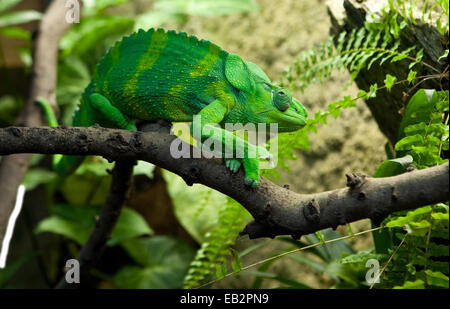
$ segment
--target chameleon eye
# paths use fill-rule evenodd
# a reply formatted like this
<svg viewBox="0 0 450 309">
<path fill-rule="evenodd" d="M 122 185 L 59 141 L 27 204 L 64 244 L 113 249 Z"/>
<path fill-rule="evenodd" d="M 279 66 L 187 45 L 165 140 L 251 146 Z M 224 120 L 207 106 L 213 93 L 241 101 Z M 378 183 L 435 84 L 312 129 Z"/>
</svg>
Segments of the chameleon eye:
<svg viewBox="0 0 450 309">
<path fill-rule="evenodd" d="M 274 94 L 273 101 L 274 104 L 277 108 L 278 109 L 283 112 L 287 110 L 290 106 L 291 100 L 289 96 L 283 91 L 279 91 Z"/>
</svg>

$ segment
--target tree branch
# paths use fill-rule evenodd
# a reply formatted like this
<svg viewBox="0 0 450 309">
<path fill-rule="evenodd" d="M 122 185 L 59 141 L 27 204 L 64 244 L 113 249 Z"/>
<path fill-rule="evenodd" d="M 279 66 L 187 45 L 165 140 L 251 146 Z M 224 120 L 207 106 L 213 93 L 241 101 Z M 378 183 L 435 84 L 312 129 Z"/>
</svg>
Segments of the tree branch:
<svg viewBox="0 0 450 309">
<path fill-rule="evenodd" d="M 84 287 L 89 277 L 89 271 L 99 257 L 111 235 L 115 225 L 119 217 L 124 203 L 126 199 L 129 187 L 135 161 L 125 160 L 127 161 L 117 161 L 112 172 L 112 181 L 109 194 L 96 225 L 89 238 L 81 250 L 77 259 L 80 265 L 80 284 L 68 283 L 63 277 L 56 287 L 62 289 L 73 288 L 79 288 Z"/>
<path fill-rule="evenodd" d="M 147 128 L 147 133 L 97 127 L 70 128 L 64 127 L 50 128 L 46 127 L 34 128 L 11 127 L 0 130 L 0 155 L 16 153 L 32 153 L 53 154 L 58 153 L 74 155 L 100 155 L 109 160 L 142 160 L 152 163 L 175 173 L 182 177 L 188 185 L 200 183 L 217 190 L 233 198 L 244 206 L 256 220 L 248 225 L 241 234 L 248 234 L 250 238 L 263 237 L 274 237 L 278 235 L 291 235 L 295 238 L 323 229 L 367 218 L 379 222 L 391 213 L 449 200 L 449 163 L 423 170 L 416 170 L 393 177 L 373 178 L 357 174 L 347 175 L 348 187 L 314 194 L 299 194 L 278 186 L 263 178 L 257 189 L 252 189 L 244 185 L 243 171 L 233 175 L 219 159 L 211 159 L 173 158 L 170 151 L 170 145 L 177 137 L 170 134 L 169 128 L 154 124 Z M 189 147 L 192 155 L 192 147 L 184 145 Z"/>
<path fill-rule="evenodd" d="M 59 40 L 71 25 L 65 21 L 66 10 L 65 1 L 58 1 L 53 1 L 45 13 L 37 31 L 33 52 L 33 63 L 31 71 L 31 82 L 28 97 L 21 112 L 16 120 L 15 124 L 19 126 L 37 126 L 41 125 L 41 109 L 34 103 L 38 97 L 45 99 L 56 107 L 55 94 L 56 78 Z M 7 221 L 13 209 L 16 197 L 18 187 L 22 181 L 28 167 L 32 155 L 24 154 L 4 157 L 0 163 L 0 243 L 1 245 L 7 225 Z"/>
</svg>

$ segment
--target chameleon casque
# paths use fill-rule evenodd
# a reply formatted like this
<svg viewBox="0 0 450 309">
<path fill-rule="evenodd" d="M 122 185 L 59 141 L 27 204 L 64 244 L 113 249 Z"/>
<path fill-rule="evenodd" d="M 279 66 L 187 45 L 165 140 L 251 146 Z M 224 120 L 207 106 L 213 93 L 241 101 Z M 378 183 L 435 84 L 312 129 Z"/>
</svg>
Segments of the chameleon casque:
<svg viewBox="0 0 450 309">
<path fill-rule="evenodd" d="M 212 138 L 224 142 L 225 137 L 232 138 L 235 143 L 240 137 L 224 129 L 224 123 L 262 123 L 266 124 L 277 123 L 279 132 L 295 131 L 304 126 L 307 115 L 306 109 L 284 89 L 273 85 L 263 70 L 253 63 L 244 61 L 237 55 L 229 53 L 209 41 L 201 40 L 185 33 L 153 28 L 147 31 L 140 30 L 115 43 L 97 65 L 94 75 L 81 97 L 81 103 L 73 118 L 73 126 L 88 126 L 96 124 L 107 127 L 136 130 L 134 120 L 154 121 L 162 119 L 172 122 L 191 122 L 194 115 L 201 115 L 201 127 L 211 126 L 209 134 L 204 134 L 202 129 L 201 140 Z M 227 167 L 233 172 L 237 172 L 242 164 L 245 172 L 245 184 L 254 188 L 259 185 L 259 158 L 269 158 L 270 154 L 265 148 L 250 143 L 244 140 L 245 150 L 243 159 L 233 158 L 225 159 Z M 71 174 L 81 163 L 84 157 L 77 156 L 63 156 L 54 169 L 61 175 Z M 258 154 L 255 158 L 249 158 L 248 151 L 251 149 Z"/>
</svg>

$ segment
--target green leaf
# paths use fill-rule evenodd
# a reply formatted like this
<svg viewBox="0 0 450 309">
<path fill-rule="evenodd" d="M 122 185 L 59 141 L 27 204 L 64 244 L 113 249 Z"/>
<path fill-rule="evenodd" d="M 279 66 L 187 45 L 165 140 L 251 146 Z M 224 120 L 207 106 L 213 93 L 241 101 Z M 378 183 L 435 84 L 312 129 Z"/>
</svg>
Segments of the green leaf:
<svg viewBox="0 0 450 309">
<path fill-rule="evenodd" d="M 444 288 L 449 288 L 449 277 L 440 272 L 437 272 L 429 270 L 425 270 L 426 278 L 428 286 L 429 285 Z"/>
<path fill-rule="evenodd" d="M 167 185 L 168 192 L 173 202 L 175 214 L 185 229 L 200 243 L 206 240 L 205 235 L 214 229 L 218 221 L 218 210 L 220 206 L 227 203 L 227 197 L 219 192 L 199 184 L 195 184 L 192 186 L 188 186 L 181 177 L 164 170 L 163 175 Z"/>
<path fill-rule="evenodd" d="M 391 62 L 393 63 L 404 59 L 408 57 L 408 55 L 404 54 L 400 54 L 396 55 L 396 56 L 392 58 Z"/>
<path fill-rule="evenodd" d="M 447 49 L 443 52 L 445 53 L 439 57 L 438 60 L 439 61 L 442 59 L 447 58 L 449 53 L 449 49 Z"/>
<path fill-rule="evenodd" d="M 422 60 L 423 56 L 423 49 L 420 49 L 417 53 L 415 57 L 417 61 L 421 62 L 420 61 Z"/>
<path fill-rule="evenodd" d="M 110 239 L 107 243 L 108 246 L 113 246 L 118 244 L 122 242 L 127 239 L 145 235 L 150 235 L 154 234 L 153 230 L 150 228 L 145 220 L 141 215 L 131 208 L 127 207 L 123 208 L 117 223 L 115 226 Z"/>
<path fill-rule="evenodd" d="M 86 242 L 95 225 L 96 219 L 100 213 L 100 207 L 89 207 L 66 205 L 54 205 L 52 208 L 53 215 L 41 221 L 35 230 L 35 233 L 48 232 L 59 234 L 71 239 L 81 245 Z M 134 210 L 125 207 L 122 211 L 112 233 L 111 238 L 106 245 L 112 246 L 116 245 L 127 239 L 139 236 L 153 234 L 153 232 L 148 226 L 145 220 Z"/>
<path fill-rule="evenodd" d="M 113 285 L 118 288 L 135 289 L 168 289 L 181 288 L 184 278 L 190 262 L 194 256 L 194 250 L 184 242 L 167 236 L 156 236 L 147 238 L 130 239 L 121 244 L 131 258 L 136 261 L 137 265 L 129 265 L 122 268 L 113 276 Z"/>
<path fill-rule="evenodd" d="M 419 223 L 415 221 L 421 220 L 422 216 L 428 214 L 433 210 L 430 206 L 426 206 L 414 210 L 412 211 L 408 211 L 406 215 L 404 216 L 400 216 L 391 218 L 386 224 L 386 227 L 402 227 L 408 224 L 416 224 L 410 227 L 414 228 L 417 227 L 417 228 L 421 228 L 427 224 L 423 222 Z"/>
<path fill-rule="evenodd" d="M 62 218 L 57 216 L 51 216 L 41 221 L 38 225 L 34 231 L 36 234 L 44 232 L 49 232 L 57 234 L 62 235 L 77 242 L 80 245 L 84 244 L 87 240 L 90 234 L 90 230 L 86 229 L 80 224 Z"/>
<path fill-rule="evenodd" d="M 421 89 L 413 95 L 409 101 L 405 111 L 405 114 L 400 124 L 398 140 L 402 139 L 405 135 L 404 129 L 409 125 L 416 124 L 422 122 L 428 123 L 430 119 L 434 106 L 438 100 L 438 96 L 435 90 L 429 90 Z"/>
<path fill-rule="evenodd" d="M 40 20 L 42 16 L 42 13 L 36 11 L 30 10 L 26 11 L 19 11 L 6 14 L 0 16 L 0 27 L 4 27 L 14 25 L 30 22 L 31 21 Z"/>
<path fill-rule="evenodd" d="M 383 161 L 377 168 L 374 174 L 374 178 L 381 177 L 387 177 L 397 175 L 406 172 L 406 168 L 413 162 L 413 157 L 409 155 L 406 155 L 405 157 L 394 159 Z"/>
<path fill-rule="evenodd" d="M 387 74 L 385 79 L 384 82 L 385 85 L 388 91 L 390 92 L 391 89 L 395 82 L 396 82 L 397 79 L 398 78 L 389 74 Z"/>
<path fill-rule="evenodd" d="M 410 70 L 407 77 L 408 82 L 410 83 L 414 81 L 417 74 L 417 72 L 416 71 Z"/>
<path fill-rule="evenodd" d="M 232 268 L 234 273 L 238 273 L 242 269 L 242 265 L 239 254 L 234 248 L 230 248 L 230 249 L 232 256 L 232 264 L 231 262 Z"/>
<path fill-rule="evenodd" d="M 398 151 L 404 151 L 408 150 L 413 149 L 414 146 L 419 145 L 424 145 L 425 141 L 425 140 L 422 135 L 418 134 L 414 134 L 416 135 L 407 136 L 398 141 L 396 145 L 395 146 L 395 150 Z"/>
<path fill-rule="evenodd" d="M 378 86 L 376 82 L 375 84 L 371 85 L 368 93 L 367 94 L 366 99 L 374 98 L 376 97 L 376 93 L 378 89 Z"/>
</svg>

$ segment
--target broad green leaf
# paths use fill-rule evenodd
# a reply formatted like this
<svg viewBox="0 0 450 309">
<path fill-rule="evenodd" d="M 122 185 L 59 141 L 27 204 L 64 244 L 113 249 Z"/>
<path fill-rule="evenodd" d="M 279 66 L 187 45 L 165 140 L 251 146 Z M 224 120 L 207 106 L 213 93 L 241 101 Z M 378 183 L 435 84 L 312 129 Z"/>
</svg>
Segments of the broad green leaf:
<svg viewBox="0 0 450 309">
<path fill-rule="evenodd" d="M 52 209 L 53 215 L 40 222 L 35 230 L 35 233 L 50 232 L 62 235 L 75 241 L 81 245 L 86 242 L 96 223 L 96 219 L 100 214 L 101 207 L 71 206 L 73 205 L 54 205 Z M 116 245 L 127 239 L 139 236 L 153 234 L 153 232 L 148 226 L 145 220 L 135 211 L 124 206 L 120 215 L 117 223 L 112 233 L 111 238 L 106 245 L 112 246 Z"/>
<path fill-rule="evenodd" d="M 429 285 L 444 288 L 449 288 L 449 277 L 440 272 L 436 272 L 431 270 L 425 270 L 426 278 L 428 286 Z"/>
<path fill-rule="evenodd" d="M 408 154 L 407 156 L 400 158 L 383 161 L 377 168 L 374 174 L 374 178 L 381 177 L 387 177 L 397 175 L 406 172 L 406 168 L 413 162 L 413 157 L 409 155 Z"/>
<path fill-rule="evenodd" d="M 138 265 L 128 265 L 119 270 L 113 277 L 113 284 L 119 288 L 149 289 L 168 288 L 181 288 L 185 274 L 194 255 L 194 250 L 184 242 L 167 236 L 156 236 L 146 238 L 132 239 L 125 241 L 122 245 L 132 259 L 136 261 Z"/>
<path fill-rule="evenodd" d="M 153 230 L 150 228 L 145 220 L 141 215 L 131 208 L 127 207 L 123 208 L 117 223 L 115 226 L 110 239 L 107 244 L 109 246 L 113 246 L 119 244 L 125 240 L 140 236 L 146 235 L 150 235 L 154 234 Z"/>
<path fill-rule="evenodd" d="M 42 13 L 35 11 L 30 10 L 28 11 L 21 11 L 13 12 L 6 14 L 0 15 L 0 27 L 4 27 L 14 25 L 25 23 L 41 19 L 42 15 Z"/>
<path fill-rule="evenodd" d="M 90 235 L 90 231 L 80 224 L 57 216 L 51 216 L 41 221 L 36 228 L 35 231 L 36 234 L 44 232 L 49 232 L 61 235 L 73 240 L 81 245 L 85 243 Z"/>
<path fill-rule="evenodd" d="M 199 184 L 195 184 L 192 186 L 188 186 L 181 177 L 164 170 L 163 175 L 167 185 L 168 192 L 173 202 L 175 214 L 185 229 L 201 244 L 206 240 L 205 235 L 214 229 L 218 221 L 218 209 L 228 201 L 226 196 L 214 190 Z"/>
<path fill-rule="evenodd" d="M 405 114 L 400 124 L 399 132 L 398 136 L 398 140 L 402 139 L 405 135 L 404 129 L 409 125 L 416 124 L 422 122 L 428 123 L 429 122 L 434 105 L 437 103 L 438 97 L 435 90 L 429 90 L 421 89 L 413 95 L 409 101 L 405 111 Z"/>
</svg>

